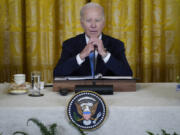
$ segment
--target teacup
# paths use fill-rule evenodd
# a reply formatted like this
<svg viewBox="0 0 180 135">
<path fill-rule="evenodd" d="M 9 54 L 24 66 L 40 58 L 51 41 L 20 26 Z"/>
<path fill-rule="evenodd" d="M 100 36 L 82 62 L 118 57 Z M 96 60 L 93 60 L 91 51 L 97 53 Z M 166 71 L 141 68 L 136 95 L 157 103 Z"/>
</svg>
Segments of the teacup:
<svg viewBox="0 0 180 135">
<path fill-rule="evenodd" d="M 23 84 L 23 82 L 24 84 L 26 80 L 25 76 L 26 78 L 25 74 L 15 74 L 14 77 L 14 82 L 19 85 Z"/>
</svg>

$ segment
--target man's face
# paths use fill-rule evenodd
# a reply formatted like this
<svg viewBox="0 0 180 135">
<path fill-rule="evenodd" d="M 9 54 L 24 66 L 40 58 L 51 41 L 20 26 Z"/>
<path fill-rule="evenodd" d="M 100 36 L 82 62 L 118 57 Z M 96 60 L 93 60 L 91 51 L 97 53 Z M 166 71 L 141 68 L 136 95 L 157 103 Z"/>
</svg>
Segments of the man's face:
<svg viewBox="0 0 180 135">
<path fill-rule="evenodd" d="M 101 34 L 104 27 L 104 20 L 103 16 L 102 11 L 101 9 L 96 7 L 91 7 L 93 8 L 88 8 L 84 10 L 84 13 L 82 18 L 81 19 L 81 24 L 86 34 L 89 38 L 96 37 L 97 37 Z"/>
</svg>

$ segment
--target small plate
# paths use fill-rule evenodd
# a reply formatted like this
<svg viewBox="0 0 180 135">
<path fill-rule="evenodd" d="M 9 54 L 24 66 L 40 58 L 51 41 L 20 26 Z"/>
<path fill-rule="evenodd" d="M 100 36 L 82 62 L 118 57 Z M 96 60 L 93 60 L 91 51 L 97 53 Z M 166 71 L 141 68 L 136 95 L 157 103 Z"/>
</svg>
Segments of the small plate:
<svg viewBox="0 0 180 135">
<path fill-rule="evenodd" d="M 14 90 L 9 90 L 8 92 L 9 94 L 18 95 L 25 94 L 29 91 L 27 89 L 19 90 L 18 89 L 16 90 L 12 89 Z"/>
</svg>

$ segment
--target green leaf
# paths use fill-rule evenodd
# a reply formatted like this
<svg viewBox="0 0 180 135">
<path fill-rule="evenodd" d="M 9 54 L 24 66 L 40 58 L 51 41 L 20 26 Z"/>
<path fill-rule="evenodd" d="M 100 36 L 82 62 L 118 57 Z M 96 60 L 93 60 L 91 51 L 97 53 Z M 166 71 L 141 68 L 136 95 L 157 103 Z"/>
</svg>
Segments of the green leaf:
<svg viewBox="0 0 180 135">
<path fill-rule="evenodd" d="M 76 121 L 78 121 L 80 119 L 75 112 L 73 112 L 73 116 Z"/>
<path fill-rule="evenodd" d="M 161 129 L 161 130 L 163 134 L 164 135 L 171 135 L 167 133 L 165 133 L 167 132 L 163 129 Z"/>
<path fill-rule="evenodd" d="M 149 135 L 154 135 L 152 132 L 146 131 Z"/>
<path fill-rule="evenodd" d="M 28 118 L 27 125 L 28 127 L 28 123 L 31 121 L 37 125 L 39 127 L 42 134 L 43 135 L 51 135 L 49 132 L 47 127 L 42 123 L 38 120 L 34 118 L 30 118 L 29 120 Z"/>
<path fill-rule="evenodd" d="M 55 135 L 57 131 L 56 128 L 57 128 L 57 124 L 53 123 L 55 124 L 50 125 L 50 133 L 51 135 Z"/>
<path fill-rule="evenodd" d="M 13 135 L 18 134 L 28 135 L 29 134 L 21 131 L 17 131 L 13 133 Z"/>
</svg>

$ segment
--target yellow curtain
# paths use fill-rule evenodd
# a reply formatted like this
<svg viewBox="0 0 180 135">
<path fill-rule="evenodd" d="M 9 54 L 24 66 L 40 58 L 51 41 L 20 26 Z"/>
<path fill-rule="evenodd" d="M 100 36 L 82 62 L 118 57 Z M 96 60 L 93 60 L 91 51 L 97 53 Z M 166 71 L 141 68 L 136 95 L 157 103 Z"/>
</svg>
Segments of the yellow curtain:
<svg viewBox="0 0 180 135">
<path fill-rule="evenodd" d="M 81 29 L 79 18 L 80 20 L 79 12 L 81 7 L 90 0 L 0 0 L 0 82 L 8 81 L 12 81 L 12 75 L 16 73 L 25 73 L 29 82 L 30 80 L 30 72 L 36 70 L 41 70 L 45 82 L 52 82 L 53 79 L 52 72 L 60 56 L 62 44 L 64 40 L 84 31 Z M 106 22 L 104 33 L 108 34 L 121 40 L 125 43 L 126 55 L 133 70 L 134 76 L 138 78 L 143 82 L 154 82 L 175 81 L 177 75 L 180 75 L 180 37 L 179 39 L 180 31 L 180 0 L 92 0 L 90 1 L 100 3 L 105 8 Z"/>
<path fill-rule="evenodd" d="M 141 14 L 142 18 L 141 27 L 142 31 L 141 36 L 141 41 L 142 45 L 141 49 L 142 57 L 141 61 L 142 63 L 142 73 L 141 77 L 142 77 L 144 81 L 175 81 L 177 75 L 180 75 L 179 73 L 180 69 L 180 54 L 179 56 L 180 48 L 180 42 L 179 37 L 180 31 L 180 18 L 179 14 L 180 12 L 179 8 L 180 6 L 180 1 L 178 0 L 143 0 L 141 4 Z"/>
<path fill-rule="evenodd" d="M 133 70 L 134 76 L 138 78 L 143 82 L 161 82 L 176 81 L 176 76 L 180 74 L 180 37 L 179 39 L 180 31 L 180 0 L 91 0 L 100 4 L 105 7 L 106 21 L 106 27 L 103 31 L 121 40 L 125 43 L 126 50 L 126 54 L 129 62 Z"/>
<path fill-rule="evenodd" d="M 61 45 L 64 40 L 77 34 L 82 32 L 82 29 L 80 25 L 80 19 L 79 14 L 80 8 L 87 2 L 84 0 L 78 0 L 74 1 L 70 0 L 0 0 L 0 52 L 0 82 L 8 81 L 12 81 L 12 75 L 16 73 L 25 73 L 29 82 L 30 76 L 31 71 L 38 70 L 42 72 L 42 76 L 45 82 L 52 82 L 53 78 L 52 73 L 55 66 L 60 56 L 61 49 Z"/>
</svg>

